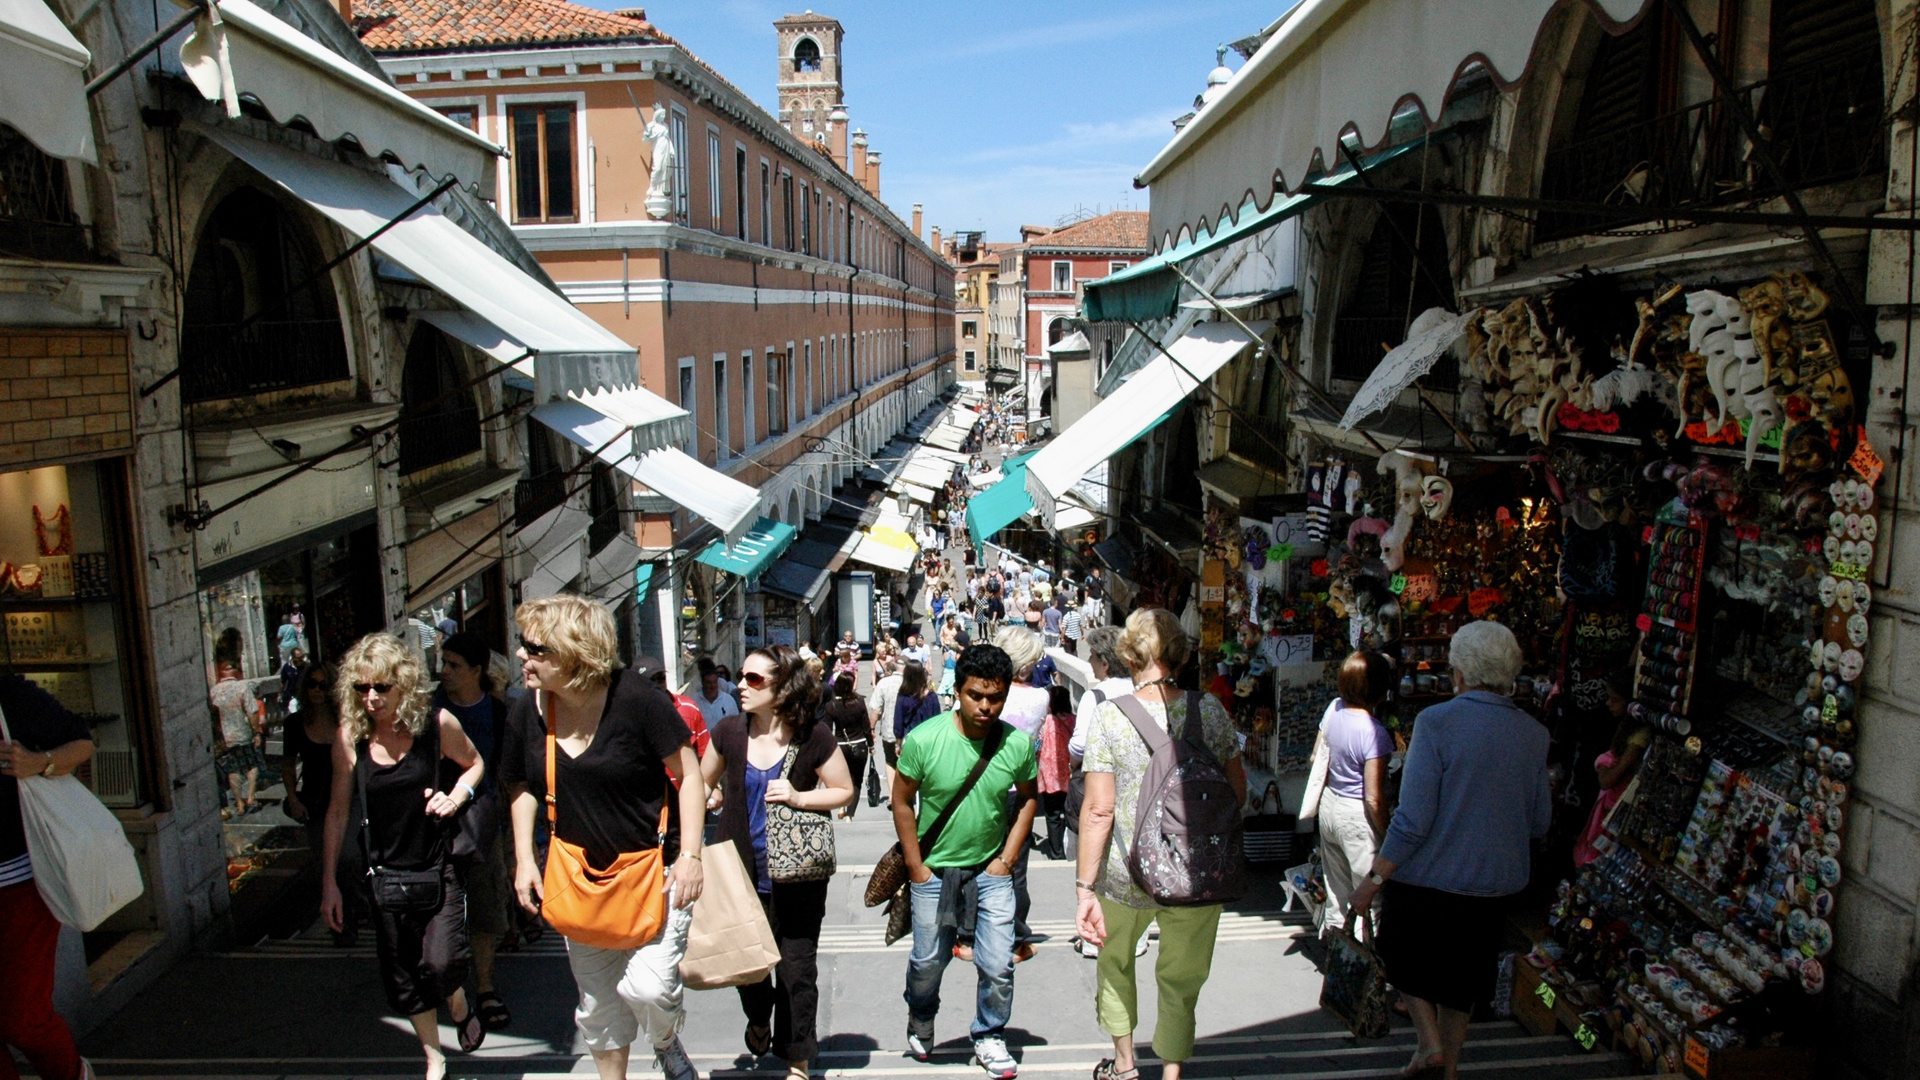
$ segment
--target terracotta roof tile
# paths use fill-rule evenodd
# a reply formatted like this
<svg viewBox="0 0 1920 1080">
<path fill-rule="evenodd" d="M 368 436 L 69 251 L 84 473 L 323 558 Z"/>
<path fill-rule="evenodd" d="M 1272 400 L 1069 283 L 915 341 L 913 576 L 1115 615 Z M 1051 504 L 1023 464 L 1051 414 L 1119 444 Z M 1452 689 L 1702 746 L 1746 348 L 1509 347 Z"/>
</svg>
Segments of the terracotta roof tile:
<svg viewBox="0 0 1920 1080">
<path fill-rule="evenodd" d="M 1133 211 L 1114 211 L 1033 238 L 1028 244 L 1031 249 L 1049 251 L 1079 249 L 1120 250 L 1137 250 L 1143 252 L 1150 250 L 1147 212 Z"/>
<path fill-rule="evenodd" d="M 608 43 L 673 44 L 673 39 L 643 19 L 600 11 L 562 0 L 355 0 L 353 26 L 365 45 L 375 54 L 390 55 Z"/>
</svg>

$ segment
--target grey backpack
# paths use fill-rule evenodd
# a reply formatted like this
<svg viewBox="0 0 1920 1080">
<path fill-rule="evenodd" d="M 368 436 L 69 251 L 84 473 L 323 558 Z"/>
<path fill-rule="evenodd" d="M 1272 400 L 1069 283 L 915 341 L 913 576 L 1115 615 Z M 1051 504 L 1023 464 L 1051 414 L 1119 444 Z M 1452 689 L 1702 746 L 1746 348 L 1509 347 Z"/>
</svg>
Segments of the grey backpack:
<svg viewBox="0 0 1920 1080">
<path fill-rule="evenodd" d="M 1113 699 L 1149 749 L 1151 758 L 1141 785 L 1132 844 L 1126 859 L 1132 880 L 1162 906 L 1194 906 L 1236 901 L 1249 890 L 1240 799 L 1228 779 L 1226 769 L 1203 743 L 1200 693 L 1189 691 L 1186 720 L 1177 739 L 1160 728 L 1133 694 Z"/>
</svg>

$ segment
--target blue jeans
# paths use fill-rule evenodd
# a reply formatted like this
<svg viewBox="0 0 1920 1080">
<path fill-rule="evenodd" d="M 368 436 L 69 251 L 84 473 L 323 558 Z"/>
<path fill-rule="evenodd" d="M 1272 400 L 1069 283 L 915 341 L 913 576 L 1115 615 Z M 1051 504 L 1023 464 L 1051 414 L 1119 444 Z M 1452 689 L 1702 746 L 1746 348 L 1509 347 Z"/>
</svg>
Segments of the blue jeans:
<svg viewBox="0 0 1920 1080">
<path fill-rule="evenodd" d="M 1009 1020 L 1014 989 L 1013 964 L 1015 894 L 1011 877 L 982 873 L 974 878 L 978 896 L 974 938 L 974 963 L 978 971 L 976 1014 L 970 1030 L 972 1039 L 1002 1036 Z M 939 871 L 925 884 L 909 884 L 914 941 L 909 960 L 905 995 L 911 1028 L 930 1030 L 939 1009 L 941 980 L 952 955 L 956 934 L 953 918 L 941 919 L 942 875 Z"/>
</svg>

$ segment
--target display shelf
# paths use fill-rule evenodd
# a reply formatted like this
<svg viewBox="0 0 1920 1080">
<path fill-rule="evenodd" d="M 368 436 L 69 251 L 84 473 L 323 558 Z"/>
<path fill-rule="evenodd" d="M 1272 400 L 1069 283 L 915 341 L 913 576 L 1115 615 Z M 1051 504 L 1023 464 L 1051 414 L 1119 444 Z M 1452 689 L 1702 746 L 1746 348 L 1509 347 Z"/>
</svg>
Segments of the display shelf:
<svg viewBox="0 0 1920 1080">
<path fill-rule="evenodd" d="M 78 596 L 56 597 L 36 597 L 13 595 L 0 595 L 0 608 L 29 608 L 55 606 L 68 607 L 84 604 L 110 602 L 111 597 L 84 597 Z"/>
</svg>

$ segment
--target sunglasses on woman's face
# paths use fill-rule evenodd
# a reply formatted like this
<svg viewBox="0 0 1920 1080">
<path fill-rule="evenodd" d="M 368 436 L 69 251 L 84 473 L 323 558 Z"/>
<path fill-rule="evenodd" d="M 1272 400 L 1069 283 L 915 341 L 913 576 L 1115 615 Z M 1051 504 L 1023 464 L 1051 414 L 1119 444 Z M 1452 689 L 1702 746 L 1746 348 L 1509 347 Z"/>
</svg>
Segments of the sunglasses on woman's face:
<svg viewBox="0 0 1920 1080">
<path fill-rule="evenodd" d="M 528 657 L 537 657 L 546 655 L 551 651 L 549 647 L 524 639 L 522 639 L 522 648 Z"/>
<path fill-rule="evenodd" d="M 743 671 L 740 676 L 741 683 L 755 689 L 762 689 L 771 683 L 771 676 L 764 673 L 749 671 Z"/>
<path fill-rule="evenodd" d="M 393 688 L 393 684 L 383 682 L 371 683 L 356 682 L 352 685 L 355 692 L 365 696 L 369 691 L 384 695 L 390 693 Z"/>
</svg>

